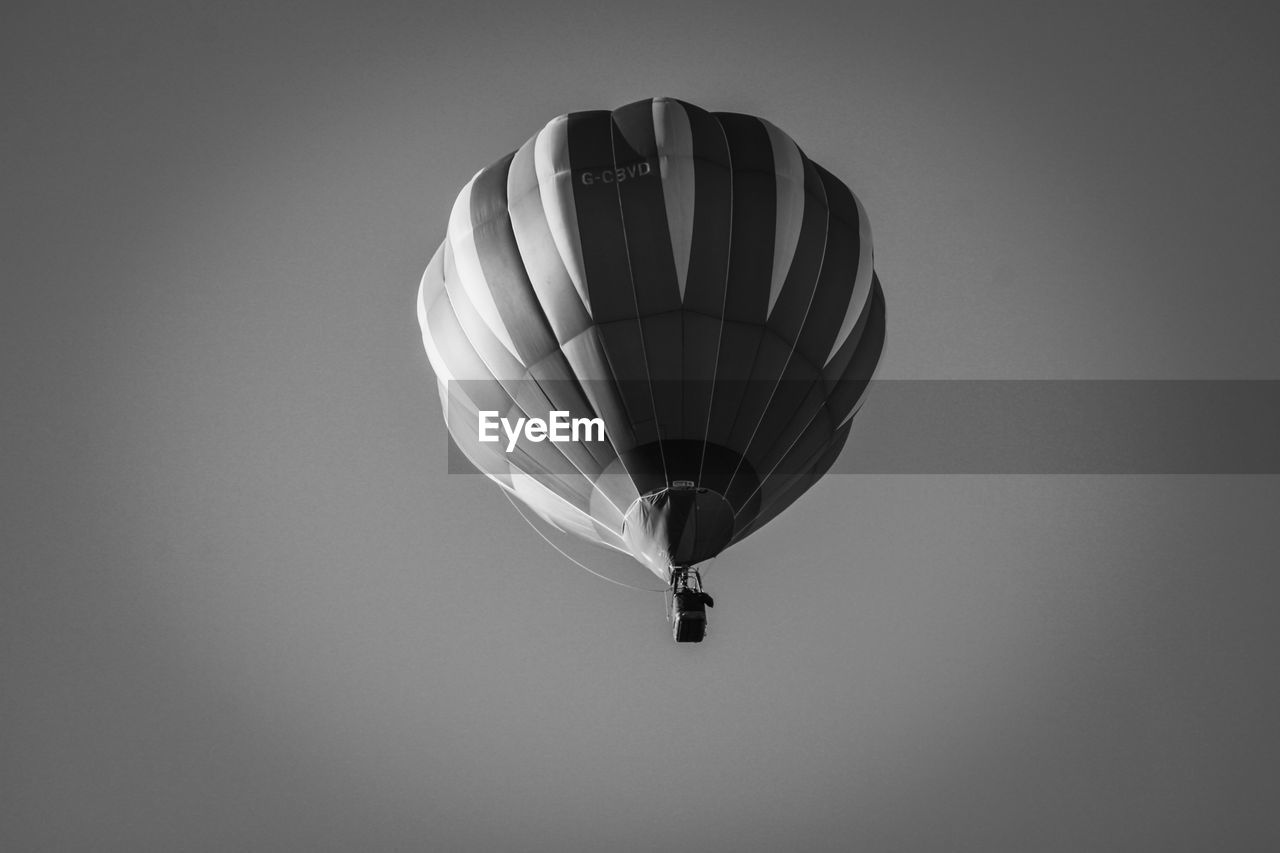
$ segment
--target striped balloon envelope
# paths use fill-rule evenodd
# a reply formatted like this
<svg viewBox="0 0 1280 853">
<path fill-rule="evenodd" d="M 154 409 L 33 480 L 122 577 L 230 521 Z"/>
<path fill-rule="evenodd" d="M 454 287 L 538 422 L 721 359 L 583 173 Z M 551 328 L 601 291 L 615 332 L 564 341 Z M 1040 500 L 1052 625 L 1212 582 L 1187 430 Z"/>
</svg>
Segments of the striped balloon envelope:
<svg viewBox="0 0 1280 853">
<path fill-rule="evenodd" d="M 454 202 L 446 236 L 425 270 L 418 295 L 418 315 L 427 354 L 436 375 L 448 431 L 468 461 L 552 526 L 633 556 L 666 582 L 675 568 L 695 566 L 758 530 L 792 503 L 830 468 L 845 443 L 884 346 L 884 298 L 873 267 L 870 223 L 860 202 L 845 184 L 808 158 L 789 136 L 762 118 L 707 111 L 680 100 L 656 97 L 609 111 L 576 112 L 554 118 L 515 151 L 474 175 Z"/>
</svg>

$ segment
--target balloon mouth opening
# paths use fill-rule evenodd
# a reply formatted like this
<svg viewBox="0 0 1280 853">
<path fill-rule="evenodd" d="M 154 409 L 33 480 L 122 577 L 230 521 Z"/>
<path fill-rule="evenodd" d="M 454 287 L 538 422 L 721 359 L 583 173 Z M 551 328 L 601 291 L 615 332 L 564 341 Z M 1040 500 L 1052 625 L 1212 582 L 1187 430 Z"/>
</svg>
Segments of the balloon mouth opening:
<svg viewBox="0 0 1280 853">
<path fill-rule="evenodd" d="M 628 508 L 623 525 L 623 537 L 633 554 L 657 573 L 666 576 L 674 569 L 696 565 L 714 557 L 727 547 L 734 535 L 735 517 L 732 508 L 723 495 L 711 489 L 684 489 L 662 488 L 641 496 Z"/>
<path fill-rule="evenodd" d="M 759 479 L 753 467 L 741 454 L 718 445 L 695 440 L 667 440 L 643 445 L 623 454 L 617 463 L 627 471 L 640 493 L 623 514 L 622 536 L 628 548 L 643 563 L 660 576 L 668 576 L 672 568 L 695 565 L 715 557 L 730 544 L 737 530 L 737 518 L 754 518 L 760 499 Z"/>
</svg>

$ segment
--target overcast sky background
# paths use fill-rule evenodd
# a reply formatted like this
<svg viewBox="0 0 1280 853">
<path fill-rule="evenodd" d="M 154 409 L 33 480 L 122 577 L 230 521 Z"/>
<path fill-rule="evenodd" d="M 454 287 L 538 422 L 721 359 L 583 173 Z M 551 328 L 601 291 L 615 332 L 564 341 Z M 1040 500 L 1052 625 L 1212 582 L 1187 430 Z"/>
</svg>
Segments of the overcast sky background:
<svg viewBox="0 0 1280 853">
<path fill-rule="evenodd" d="M 657 595 L 617 589 L 570 566 L 528 531 L 492 483 L 446 472 L 445 434 L 415 319 L 414 292 L 462 183 L 560 113 L 663 95 L 768 117 L 859 193 L 871 216 L 889 316 L 883 378 L 1280 378 L 1279 18 L 1268 4 L 1073 4 L 1056 12 L 1021 4 L 637 4 L 225 3 L 8 3 L 0 17 L 3 178 L 0 453 L 0 847 L 15 850 L 1145 850 L 1274 849 L 1280 842 L 1277 476 L 833 476 L 711 569 L 712 635 L 702 646 L 674 646 Z M 622 560 L 570 545 L 575 555 L 635 583 L 652 579 Z"/>
</svg>

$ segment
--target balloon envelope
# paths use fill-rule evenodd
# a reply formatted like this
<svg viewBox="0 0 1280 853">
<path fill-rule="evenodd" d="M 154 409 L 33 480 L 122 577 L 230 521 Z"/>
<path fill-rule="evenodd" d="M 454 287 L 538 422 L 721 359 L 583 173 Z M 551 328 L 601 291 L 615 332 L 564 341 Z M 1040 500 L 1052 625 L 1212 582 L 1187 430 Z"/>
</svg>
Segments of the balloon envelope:
<svg viewBox="0 0 1280 853">
<path fill-rule="evenodd" d="M 873 265 L 867 212 L 846 185 L 807 158 L 791 138 L 763 118 L 710 112 L 681 101 L 659 97 L 608 111 L 575 112 L 553 119 L 516 151 L 476 174 L 456 197 L 445 239 L 424 271 L 417 312 L 450 434 L 470 462 L 549 523 L 585 539 L 632 555 L 665 581 L 672 567 L 697 564 L 754 532 L 793 502 L 828 470 L 843 446 L 884 347 L 884 299 Z M 542 428 L 510 429 L 541 419 Z"/>
</svg>

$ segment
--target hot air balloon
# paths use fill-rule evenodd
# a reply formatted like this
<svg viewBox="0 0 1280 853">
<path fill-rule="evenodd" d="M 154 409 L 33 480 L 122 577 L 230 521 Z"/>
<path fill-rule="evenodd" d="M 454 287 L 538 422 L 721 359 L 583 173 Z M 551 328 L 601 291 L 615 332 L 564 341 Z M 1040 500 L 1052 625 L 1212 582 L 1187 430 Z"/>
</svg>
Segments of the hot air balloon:
<svg viewBox="0 0 1280 853">
<path fill-rule="evenodd" d="M 701 641 L 709 597 L 702 592 L 698 566 L 753 533 L 789 506 L 830 468 L 848 438 L 884 346 L 884 297 L 873 267 L 870 225 L 862 204 L 844 183 L 807 157 L 789 136 L 761 117 L 708 111 L 677 99 L 655 97 L 608 111 L 576 112 L 554 118 L 518 149 L 475 175 L 456 197 L 445 238 L 425 269 L 416 305 L 426 352 L 434 371 L 448 431 L 467 459 L 525 507 L 559 530 L 632 556 L 659 577 L 673 592 L 676 640 Z M 604 429 L 569 431 L 565 418 Z"/>
</svg>

